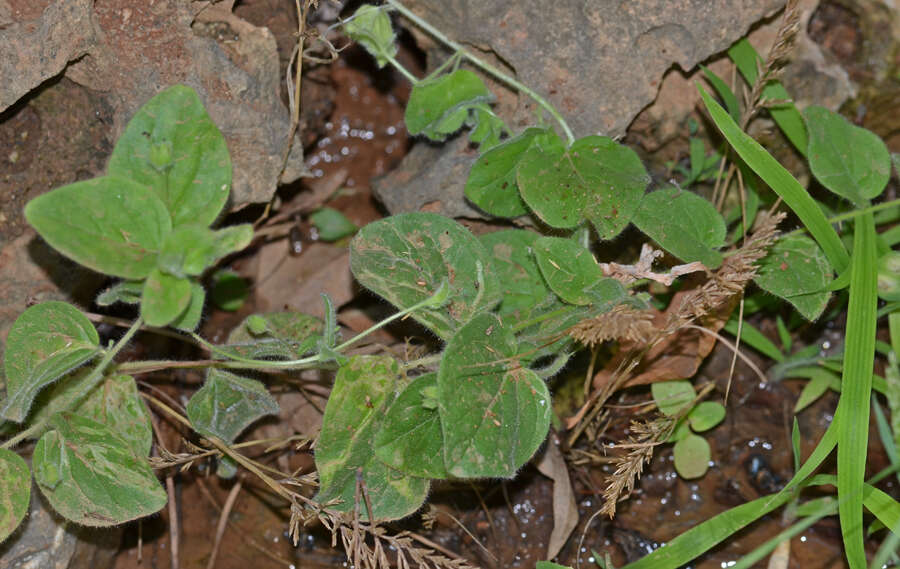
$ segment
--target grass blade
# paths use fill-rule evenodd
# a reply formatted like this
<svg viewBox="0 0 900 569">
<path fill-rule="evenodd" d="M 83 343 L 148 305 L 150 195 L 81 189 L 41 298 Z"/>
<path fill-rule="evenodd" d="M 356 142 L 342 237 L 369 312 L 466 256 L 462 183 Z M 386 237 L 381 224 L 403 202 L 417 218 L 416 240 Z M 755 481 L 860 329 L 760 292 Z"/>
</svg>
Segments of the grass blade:
<svg viewBox="0 0 900 569">
<path fill-rule="evenodd" d="M 759 546 L 739 560 L 730 569 L 749 569 L 756 563 L 772 552 L 782 541 L 788 540 L 803 532 L 808 528 L 816 523 L 824 517 L 835 514 L 837 510 L 837 504 L 832 500 L 824 500 L 818 504 L 815 512 L 799 521 Z"/>
</svg>

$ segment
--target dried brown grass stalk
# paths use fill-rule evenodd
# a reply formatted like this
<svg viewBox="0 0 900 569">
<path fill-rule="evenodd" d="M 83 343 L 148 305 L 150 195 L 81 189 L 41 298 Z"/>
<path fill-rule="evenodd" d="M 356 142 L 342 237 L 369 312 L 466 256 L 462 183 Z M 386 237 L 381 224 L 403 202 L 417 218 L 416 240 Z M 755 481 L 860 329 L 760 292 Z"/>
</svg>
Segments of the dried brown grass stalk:
<svg viewBox="0 0 900 569">
<path fill-rule="evenodd" d="M 589 319 L 583 320 L 569 329 L 568 333 L 572 338 L 593 349 L 599 344 L 609 340 L 625 340 L 633 342 L 646 342 L 650 337 L 654 329 L 652 322 L 653 314 L 649 311 L 636 309 L 626 305 L 618 305 L 609 311 Z"/>
</svg>

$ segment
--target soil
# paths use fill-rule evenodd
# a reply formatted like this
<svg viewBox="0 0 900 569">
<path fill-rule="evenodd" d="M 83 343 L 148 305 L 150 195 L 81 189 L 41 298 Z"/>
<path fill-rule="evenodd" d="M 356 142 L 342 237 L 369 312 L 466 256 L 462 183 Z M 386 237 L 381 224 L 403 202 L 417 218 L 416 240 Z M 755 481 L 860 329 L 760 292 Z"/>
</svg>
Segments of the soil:
<svg viewBox="0 0 900 569">
<path fill-rule="evenodd" d="M 693 526 L 726 509 L 778 490 L 793 474 L 790 438 L 793 406 L 804 383 L 792 381 L 762 383 L 746 365 L 738 364 L 732 377 L 725 422 L 707 434 L 714 461 L 708 473 L 698 480 L 684 480 L 675 473 L 671 448 L 663 446 L 655 454 L 633 495 L 621 504 L 614 521 L 597 515 L 610 467 L 596 446 L 581 449 L 594 452 L 595 461 L 570 466 L 580 523 L 557 559 L 559 563 L 591 568 L 596 554 L 608 553 L 617 567 L 635 560 Z M 313 177 L 280 192 L 279 207 L 289 208 L 294 200 L 332 186 L 318 202 L 340 210 L 359 226 L 386 214 L 372 196 L 371 179 L 389 172 L 410 148 L 403 124 L 403 106 L 410 88 L 390 71 L 377 71 L 358 49 L 349 49 L 333 64 L 310 71 L 303 94 L 306 164 Z M 35 192 L 99 174 L 111 149 L 108 112 L 91 91 L 63 79 L 47 85 L 0 116 L 0 245 L 23 234 L 22 206 Z M 489 568 L 531 568 L 546 555 L 547 542 L 553 528 L 553 482 L 527 465 L 515 480 L 441 483 L 434 488 L 424 514 L 398 524 L 477 564 Z M 197 462 L 192 468 L 166 474 L 175 503 L 157 516 L 128 526 L 115 569 L 170 568 L 176 540 L 180 568 L 202 568 L 208 565 L 223 505 L 237 481 L 215 477 L 210 464 Z M 255 477 L 238 474 L 242 486 L 228 518 L 215 565 L 218 569 L 332 568 L 349 566 L 340 547 L 333 548 L 330 534 L 316 526 L 303 530 L 295 547 L 287 535 L 288 510 Z M 850 67 L 860 59 L 859 17 L 839 4 L 827 4 L 809 23 L 810 35 Z M 286 259 L 289 279 L 339 258 L 343 244 L 314 246 L 302 209 L 290 221 L 297 227 L 274 233 L 279 259 Z M 839 526 L 829 517 L 791 541 L 789 567 L 832 569 L 844 567 Z M 700 569 L 725 567 L 790 524 L 778 510 L 691 564 Z M 276 37 L 283 69 L 291 53 L 294 15 L 281 0 L 250 0 L 238 3 L 235 13 L 255 24 L 267 26 Z M 328 378 L 322 376 L 311 398 L 290 408 L 292 415 L 264 422 L 246 438 L 315 430 L 327 392 Z M 141 386 L 177 403 L 185 401 L 203 380 L 197 372 L 144 375 Z M 805 457 L 831 421 L 837 398 L 828 394 L 798 415 Z M 646 386 L 622 391 L 612 403 L 624 409 L 598 443 L 617 442 L 627 436 L 630 421 L 649 396 Z M 386 308 L 368 295 L 358 294 L 346 302 L 339 319 L 351 331 L 363 330 Z M 222 338 L 246 315 L 280 300 L 255 296 L 238 313 L 212 312 L 202 330 L 207 338 Z M 725 394 L 732 354 L 719 344 L 701 368 L 699 381 L 716 382 L 718 395 Z M 182 345 L 144 334 L 128 357 L 149 358 L 186 349 Z M 287 471 L 310 472 L 313 466 L 308 446 L 277 454 L 272 465 Z M 162 444 L 173 453 L 186 451 L 183 431 L 160 416 L 156 424 Z M 806 331 L 798 341 L 828 349 L 840 340 L 826 324 Z M 872 437 L 867 472 L 873 473 L 889 464 L 877 437 Z M 243 274 L 253 274 L 262 246 L 233 260 L 231 267 Z M 415 329 L 394 328 L 378 337 L 380 342 L 400 346 Z M 555 380 L 551 387 L 561 394 L 582 380 L 575 374 Z M 400 56 L 410 68 L 422 71 L 421 55 L 407 48 Z M 770 320 L 754 322 L 776 342 L 775 323 Z M 895 122 L 885 135 L 896 152 L 900 138 Z M 895 481 L 887 480 L 880 487 L 895 496 L 900 495 Z M 290 255 L 291 239 L 301 239 L 301 255 Z M 885 102 L 868 110 L 876 116 L 895 103 Z M 763 371 L 770 363 L 751 354 Z M 293 306 L 304 304 L 304 298 L 291 297 Z M 177 515 L 177 531 L 169 514 Z M 866 544 L 874 552 L 876 539 Z"/>
</svg>

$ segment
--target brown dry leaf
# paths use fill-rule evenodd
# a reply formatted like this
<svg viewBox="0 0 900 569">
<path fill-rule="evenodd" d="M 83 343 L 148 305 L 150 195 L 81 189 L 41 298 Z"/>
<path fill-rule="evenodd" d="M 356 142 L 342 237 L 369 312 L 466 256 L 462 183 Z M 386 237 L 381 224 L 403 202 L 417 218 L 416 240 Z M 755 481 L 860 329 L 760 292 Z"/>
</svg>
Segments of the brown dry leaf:
<svg viewBox="0 0 900 569">
<path fill-rule="evenodd" d="M 694 375 L 702 362 L 715 346 L 716 339 L 711 335 L 695 329 L 682 329 L 658 341 L 647 353 L 632 373 L 632 377 L 627 380 L 621 387 L 633 386 L 668 380 L 689 378 Z M 615 356 L 593 377 L 593 387 L 597 389 L 606 385 L 623 362 L 630 356 L 632 349 L 638 347 L 632 343 L 623 343 Z M 731 302 L 725 303 L 722 307 L 698 320 L 698 324 L 713 332 L 718 332 L 728 320 L 739 298 L 735 296 Z M 654 326 L 659 328 L 671 321 L 671 315 L 679 310 L 685 298 L 692 294 L 694 289 L 680 291 L 675 294 L 667 310 L 659 313 L 654 317 Z"/>
<path fill-rule="evenodd" d="M 540 473 L 553 480 L 553 505 L 554 525 L 548 544 L 547 559 L 553 559 L 561 550 L 578 523 L 578 512 L 573 490 L 565 461 L 558 447 L 559 441 L 555 433 L 551 433 L 550 439 L 536 465 Z"/>
</svg>

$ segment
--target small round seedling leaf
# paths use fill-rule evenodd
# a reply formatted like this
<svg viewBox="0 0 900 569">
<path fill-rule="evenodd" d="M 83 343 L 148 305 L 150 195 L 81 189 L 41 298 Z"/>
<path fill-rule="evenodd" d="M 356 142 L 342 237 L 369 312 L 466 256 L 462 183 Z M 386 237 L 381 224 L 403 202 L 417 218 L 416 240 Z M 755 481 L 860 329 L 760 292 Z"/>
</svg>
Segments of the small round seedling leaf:
<svg viewBox="0 0 900 569">
<path fill-rule="evenodd" d="M 176 320 L 188 307 L 191 301 L 192 291 L 191 282 L 188 278 L 172 276 L 155 268 L 150 274 L 144 284 L 141 302 L 141 316 L 148 325 L 161 327 L 169 324 Z"/>
<path fill-rule="evenodd" d="M 377 458 L 388 466 L 412 476 L 443 479 L 448 477 L 443 460 L 443 438 L 439 414 L 436 403 L 437 387 L 437 373 L 429 373 L 417 378 L 404 389 L 388 409 L 382 425 L 375 438 L 375 453 Z"/>
<path fill-rule="evenodd" d="M 31 479 L 31 473 L 27 464 L 19 455 L 7 449 L 0 449 L 0 542 L 2 542 L 19 526 L 28 510 L 30 501 Z"/>
<path fill-rule="evenodd" d="M 99 352 L 99 338 L 96 330 L 86 316 L 73 306 L 59 301 L 50 301 L 31 306 L 17 318 L 9 332 L 4 356 L 7 396 L 2 415 L 4 419 L 21 422 L 26 418 L 33 401 L 40 390 L 79 366 L 93 359 Z"/>
<path fill-rule="evenodd" d="M 531 147 L 536 135 L 547 135 L 547 129 L 530 128 L 519 135 L 495 146 L 479 157 L 471 169 L 465 187 L 465 195 L 474 204 L 489 214 L 501 217 L 516 217 L 526 214 L 528 210 L 520 195 L 516 175 L 517 169 L 524 154 Z"/>
<path fill-rule="evenodd" d="M 344 214 L 337 210 L 332 208 L 324 207 L 311 214 L 309 220 L 316 227 L 319 239 L 328 242 L 336 241 L 352 234 L 358 229 L 356 225 L 347 218 Z"/>
<path fill-rule="evenodd" d="M 32 458 L 35 481 L 54 509 L 67 519 L 82 525 L 100 527 L 114 526 L 155 513 L 165 505 L 167 497 L 146 459 L 135 454 L 132 446 L 111 428 L 88 418 L 70 413 L 61 413 L 52 422 L 54 429 L 44 434 L 36 445 Z"/>
<path fill-rule="evenodd" d="M 459 69 L 451 73 L 420 82 L 414 86 L 410 95 L 405 112 L 405 120 L 408 132 L 412 135 L 422 134 L 432 140 L 440 141 L 462 126 L 472 106 L 492 102 L 493 96 L 479 77 L 472 72 L 464 69 Z"/>
<path fill-rule="evenodd" d="M 355 277 L 363 285 L 386 299 L 399 308 L 407 308 L 432 296 L 444 281 L 450 283 L 450 302 L 439 308 L 423 308 L 414 312 L 411 316 L 446 340 L 457 328 L 477 313 L 491 308 L 501 299 L 500 287 L 487 250 L 468 230 L 453 220 L 436 214 L 419 212 L 395 215 L 362 227 L 350 244 L 350 266 Z"/>
<path fill-rule="evenodd" d="M 518 349 L 515 337 L 494 314 L 484 313 L 478 315 L 460 329 L 448 343 L 438 373 L 438 406 L 444 438 L 444 462 L 450 475 L 461 478 L 489 477 L 512 478 L 521 466 L 530 459 L 547 435 L 551 413 L 551 401 L 545 382 L 531 370 L 524 367 L 517 357 Z"/>
<path fill-rule="evenodd" d="M 779 239 L 771 249 L 766 257 L 759 261 L 759 271 L 754 280 L 762 289 L 788 301 L 807 319 L 811 321 L 817 319 L 823 312 L 831 295 L 826 289 L 832 278 L 832 269 L 822 250 L 815 241 L 805 235 L 789 235 Z"/>
<path fill-rule="evenodd" d="M 708 268 L 715 269 L 722 263 L 722 255 L 716 250 L 725 244 L 726 226 L 723 218 L 709 201 L 691 192 L 677 188 L 667 188 L 652 192 L 645 196 L 634 218 L 635 225 L 667 251 L 686 263 L 698 261 Z"/>
<path fill-rule="evenodd" d="M 652 384 L 651 389 L 654 400 L 662 413 L 668 416 L 672 416 L 676 415 L 680 412 L 688 405 L 692 403 L 696 395 L 693 386 L 689 381 L 683 380 L 671 381 L 656 382 Z"/>
<path fill-rule="evenodd" d="M 702 476 L 708 471 L 711 454 L 709 445 L 705 439 L 695 434 L 691 434 L 676 442 L 673 449 L 674 457 L 674 465 L 676 470 L 681 477 L 685 479 L 694 479 Z"/>
<path fill-rule="evenodd" d="M 686 418 L 679 421 L 671 434 L 667 440 L 667 442 L 676 442 L 686 437 L 692 433 L 689 422 Z"/>
<path fill-rule="evenodd" d="M 192 88 L 182 85 L 175 85 L 161 92 L 141 107 L 128 124 L 116 144 L 108 164 L 108 174 L 132 180 L 156 194 L 171 214 L 172 225 L 195 224 L 208 226 L 216 219 L 227 199 L 231 186 L 232 166 L 224 137 L 208 115 L 196 92 Z"/>
<path fill-rule="evenodd" d="M 128 279 L 143 279 L 155 267 L 158 253 L 166 236 L 171 231 L 171 220 L 164 204 L 155 193 L 129 179 L 105 176 L 64 186 L 43 194 L 32 200 L 25 206 L 25 215 L 28 221 L 53 248 L 82 265 L 99 272 Z"/>
<path fill-rule="evenodd" d="M 506 318 L 512 316 L 514 322 L 526 319 L 535 308 L 546 300 L 551 293 L 540 271 L 531 249 L 534 243 L 540 235 L 530 231 L 519 229 L 508 229 L 480 235 L 479 239 L 491 255 L 493 264 L 502 292 L 500 304 L 497 308 L 497 314 Z"/>
<path fill-rule="evenodd" d="M 279 405 L 261 382 L 233 374 L 220 369 L 210 368 L 204 386 L 193 395 L 186 406 L 187 415 L 194 429 L 204 435 L 217 437 L 228 443 L 233 442 L 249 425 L 265 415 L 278 414 Z"/>
<path fill-rule="evenodd" d="M 352 511 L 356 506 L 356 496 L 363 495 L 359 484 L 364 484 L 371 503 L 373 518 L 390 520 L 405 517 L 419 508 L 426 498 L 429 485 L 428 479 L 410 476 L 385 464 L 376 458 L 374 447 L 377 434 L 384 424 L 385 412 L 394 399 L 400 371 L 396 360 L 386 356 L 355 356 L 339 369 L 324 413 L 322 430 L 317 443 L 315 461 L 320 480 L 320 491 L 316 498 L 321 503 L 337 500 L 342 501 L 331 507 L 340 511 Z M 366 504 L 359 504 L 360 516 L 364 520 L 369 518 Z"/>
<path fill-rule="evenodd" d="M 539 267 L 551 290 L 566 302 L 578 305 L 586 305 L 592 303 L 591 296 L 585 291 L 604 277 L 602 270 L 589 250 L 573 240 L 555 237 L 540 237 L 533 243 L 533 251 Z"/>
<path fill-rule="evenodd" d="M 212 280 L 212 286 L 211 297 L 216 306 L 222 310 L 234 312 L 241 308 L 249 295 L 250 291 L 247 281 L 235 272 L 228 270 L 222 270 L 215 273 Z"/>
<path fill-rule="evenodd" d="M 821 106 L 808 106 L 803 113 L 809 135 L 808 144 L 808 155 L 811 171 L 819 182 L 833 192 L 861 206 L 882 193 L 890 177 L 891 163 L 890 155 L 884 143 L 877 135 L 866 129 L 854 125 L 838 114 Z"/>
<path fill-rule="evenodd" d="M 575 141 L 567 150 L 560 144 L 533 145 L 521 159 L 517 172 L 517 179 L 524 202 L 548 225 L 558 228 L 574 228 L 584 219 L 591 221 L 601 239 L 612 239 L 628 225 L 638 208 L 643 192 L 650 180 L 645 168 L 634 151 L 606 137 L 590 136 Z"/>
<path fill-rule="evenodd" d="M 704 432 L 716 426 L 724 419 L 726 412 L 725 408 L 721 403 L 710 401 L 704 401 L 695 406 L 690 412 L 687 417 L 693 430 L 697 432 Z"/>
<path fill-rule="evenodd" d="M 384 67 L 396 54 L 398 49 L 395 43 L 395 37 L 390 18 L 386 11 L 385 7 L 368 4 L 362 4 L 344 26 L 344 31 L 350 39 L 358 43 L 375 58 L 379 68 Z"/>
</svg>

